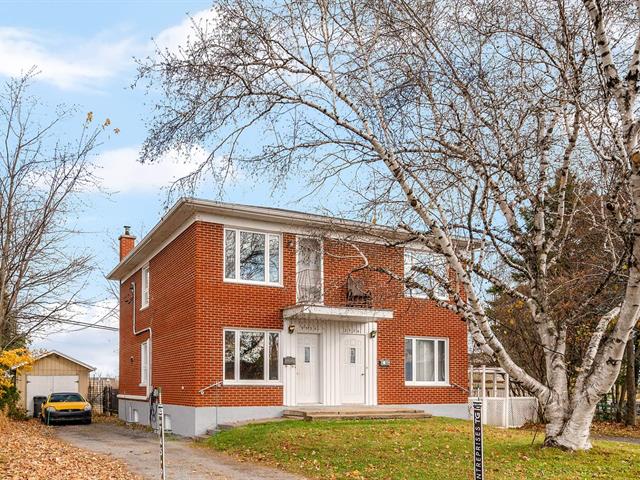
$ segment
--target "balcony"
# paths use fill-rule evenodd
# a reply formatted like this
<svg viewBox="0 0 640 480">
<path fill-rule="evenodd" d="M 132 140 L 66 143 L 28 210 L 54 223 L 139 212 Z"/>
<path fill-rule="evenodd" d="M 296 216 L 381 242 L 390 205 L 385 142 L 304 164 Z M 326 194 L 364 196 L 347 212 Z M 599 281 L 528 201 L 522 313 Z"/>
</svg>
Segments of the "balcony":
<svg viewBox="0 0 640 480">
<path fill-rule="evenodd" d="M 343 284 L 337 286 L 339 290 L 345 292 L 344 300 L 336 305 L 330 306 L 324 305 L 324 288 L 321 271 L 308 269 L 298 272 L 297 293 L 297 304 L 283 309 L 283 319 L 289 319 L 293 318 L 300 319 L 326 320 L 354 322 L 363 323 L 393 318 L 393 310 L 373 308 L 373 295 L 361 280 L 348 275 Z"/>
</svg>

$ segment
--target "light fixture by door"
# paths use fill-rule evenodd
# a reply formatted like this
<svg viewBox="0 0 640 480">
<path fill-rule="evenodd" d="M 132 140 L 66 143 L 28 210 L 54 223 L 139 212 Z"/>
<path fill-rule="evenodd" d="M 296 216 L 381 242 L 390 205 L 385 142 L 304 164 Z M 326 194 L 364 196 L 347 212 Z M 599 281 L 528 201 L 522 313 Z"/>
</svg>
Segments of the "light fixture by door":
<svg viewBox="0 0 640 480">
<path fill-rule="evenodd" d="M 376 338 L 377 334 L 377 330 L 372 330 L 370 333 L 370 337 L 372 338 Z"/>
<path fill-rule="evenodd" d="M 292 324 L 288 326 L 288 330 L 289 334 L 293 334 L 295 330 L 295 326 L 296 325 Z"/>
</svg>

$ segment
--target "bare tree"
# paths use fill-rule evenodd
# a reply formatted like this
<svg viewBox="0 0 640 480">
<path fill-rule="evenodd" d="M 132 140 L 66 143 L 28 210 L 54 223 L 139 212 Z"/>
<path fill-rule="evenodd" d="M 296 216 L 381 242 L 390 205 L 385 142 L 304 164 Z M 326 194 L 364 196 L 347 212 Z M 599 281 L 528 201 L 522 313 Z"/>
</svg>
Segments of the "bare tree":
<svg viewBox="0 0 640 480">
<path fill-rule="evenodd" d="M 455 311 L 467 322 L 476 347 L 499 363 L 509 375 L 540 400 L 546 421 L 546 445 L 570 449 L 589 449 L 589 432 L 596 405 L 617 378 L 628 334 L 637 320 L 640 301 L 640 155 L 637 144 L 639 124 L 635 117 L 640 41 L 637 2 L 608 2 L 606 12 L 599 1 L 516 0 L 511 2 L 479 0 L 366 1 L 287 0 L 266 5 L 252 0 L 221 0 L 214 5 L 215 20 L 194 24 L 194 37 L 177 52 L 161 51 L 140 66 L 140 76 L 164 88 L 164 102 L 159 104 L 141 159 L 149 162 L 171 148 L 205 143 L 216 156 L 281 181 L 302 170 L 311 178 L 310 191 L 332 180 L 344 184 L 365 216 L 373 212 L 445 258 L 456 278 L 440 275 L 429 265 L 417 268 L 448 291 L 450 300 L 442 300 L 431 283 L 371 265 L 413 288 L 421 288 L 442 307 Z M 567 247 L 579 239 L 571 224 L 579 211 L 605 234 L 599 247 L 606 258 L 581 307 L 568 317 L 557 318 L 549 275 Z M 545 381 L 536 380 L 525 364 L 517 364 L 495 334 L 486 307 L 487 286 L 525 304 L 544 355 Z M 585 313 L 598 316 L 575 380 L 570 383 L 565 356 L 570 329 L 580 326 Z M 620 304 L 601 294 L 615 281 L 627 286 Z M 579 186 L 590 184 L 597 196 L 587 201 Z M 629 66 L 623 78 L 614 62 L 614 56 Z M 577 179 L 575 191 L 568 195 L 570 175 Z"/>
<path fill-rule="evenodd" d="M 72 111 L 60 108 L 48 115 L 37 98 L 29 96 L 28 87 L 33 77 L 31 73 L 21 78 L 7 81 L 0 93 L 0 126 L 3 142 L 0 151 L 0 247 L 2 254 L 0 261 L 0 349 L 25 344 L 31 335 L 80 313 L 79 308 L 87 305 L 89 298 L 82 294 L 89 274 L 93 268 L 90 256 L 71 244 L 72 237 L 77 234 L 72 217 L 80 212 L 81 205 L 78 194 L 95 181 L 88 158 L 102 128 L 93 129 L 90 125 L 91 113 L 77 140 L 66 144 L 58 135 L 63 122 L 71 117 Z"/>
</svg>

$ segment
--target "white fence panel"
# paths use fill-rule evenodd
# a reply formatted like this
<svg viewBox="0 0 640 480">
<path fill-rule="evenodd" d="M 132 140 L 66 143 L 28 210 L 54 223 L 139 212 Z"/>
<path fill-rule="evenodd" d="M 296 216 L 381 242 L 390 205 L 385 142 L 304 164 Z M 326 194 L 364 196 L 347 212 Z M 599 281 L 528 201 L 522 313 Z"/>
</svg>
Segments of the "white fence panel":
<svg viewBox="0 0 640 480">
<path fill-rule="evenodd" d="M 483 402 L 483 424 L 498 426 L 506 428 L 515 427 L 519 427 L 528 422 L 534 422 L 537 418 L 537 399 L 533 397 L 487 397 L 483 398 L 475 397 L 469 397 L 469 406 L 471 409 L 471 402 L 475 400 L 479 400 Z"/>
</svg>

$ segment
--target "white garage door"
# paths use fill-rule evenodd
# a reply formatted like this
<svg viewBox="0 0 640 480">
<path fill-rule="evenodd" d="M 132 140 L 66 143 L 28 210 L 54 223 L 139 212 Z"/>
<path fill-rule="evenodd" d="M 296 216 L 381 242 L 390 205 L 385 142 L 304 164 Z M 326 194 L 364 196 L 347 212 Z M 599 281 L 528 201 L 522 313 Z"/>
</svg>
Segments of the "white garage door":
<svg viewBox="0 0 640 480">
<path fill-rule="evenodd" d="M 30 414 L 33 412 L 33 396 L 47 396 L 52 393 L 57 392 L 78 392 L 79 388 L 79 379 L 78 375 L 53 376 L 41 376 L 27 375 L 27 385 L 26 389 L 27 403 L 27 407 Z"/>
</svg>

